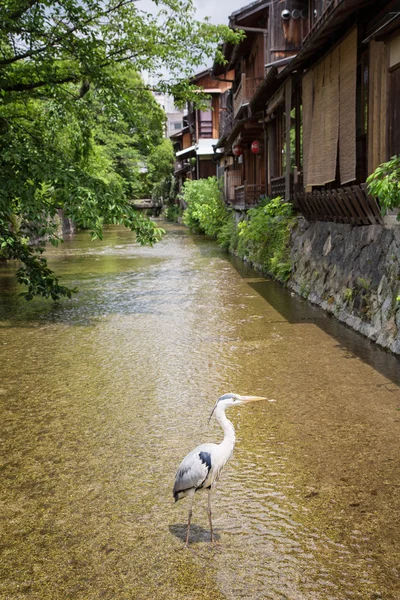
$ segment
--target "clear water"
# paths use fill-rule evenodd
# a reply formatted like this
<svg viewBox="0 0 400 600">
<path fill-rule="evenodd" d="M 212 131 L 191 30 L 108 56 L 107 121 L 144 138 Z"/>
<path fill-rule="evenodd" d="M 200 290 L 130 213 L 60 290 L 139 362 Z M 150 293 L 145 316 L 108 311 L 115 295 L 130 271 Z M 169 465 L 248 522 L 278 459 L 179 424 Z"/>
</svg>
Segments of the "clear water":
<svg viewBox="0 0 400 600">
<path fill-rule="evenodd" d="M 273 282 L 264 279 L 219 251 L 213 241 L 190 235 L 185 228 L 167 225 L 167 237 L 152 249 L 137 246 L 130 231 L 110 227 L 103 241 L 91 242 L 87 234 L 78 234 L 49 254 L 49 261 L 68 284 L 79 286 L 79 294 L 57 307 L 41 299 L 29 304 L 18 298 L 11 265 L 1 267 L 0 346 L 0 598 L 9 600 L 182 599 L 342 600 L 399 599 L 400 467 L 398 444 L 400 429 L 400 362 Z M 185 501 L 173 503 L 172 486 L 179 460 L 198 443 L 222 438 L 216 422 L 206 423 L 216 397 L 228 391 L 265 396 L 270 400 L 230 410 L 229 415 L 238 433 L 235 454 L 225 469 L 212 500 L 218 543 L 210 545 L 205 495 L 196 495 L 190 549 L 184 549 L 187 509 Z"/>
</svg>

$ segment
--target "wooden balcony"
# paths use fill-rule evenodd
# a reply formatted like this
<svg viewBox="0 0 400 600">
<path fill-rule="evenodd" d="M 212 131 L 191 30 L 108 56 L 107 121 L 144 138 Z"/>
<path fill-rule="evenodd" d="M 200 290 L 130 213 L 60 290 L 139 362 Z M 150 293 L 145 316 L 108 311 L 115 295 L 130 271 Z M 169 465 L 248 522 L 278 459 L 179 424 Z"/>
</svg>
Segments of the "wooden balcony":
<svg viewBox="0 0 400 600">
<path fill-rule="evenodd" d="M 191 167 L 190 163 L 186 160 L 181 160 L 183 161 L 176 161 L 174 165 L 174 174 L 181 173 L 185 173 L 190 171 Z"/>
<path fill-rule="evenodd" d="M 309 31 L 303 40 L 303 46 L 307 45 L 311 38 L 313 38 L 327 21 L 333 13 L 340 5 L 344 4 L 344 0 L 320 0 L 317 2 L 314 0 L 311 4 L 311 8 L 309 18 Z M 316 14 L 314 16 L 314 9 L 316 10 Z"/>
<path fill-rule="evenodd" d="M 233 120 L 233 113 L 227 109 L 220 111 L 219 120 L 219 136 L 220 138 L 224 137 L 228 137 L 231 132 L 233 128 L 234 121 Z"/>
<path fill-rule="evenodd" d="M 256 91 L 261 84 L 263 79 L 259 77 L 248 77 L 244 74 L 242 74 L 241 82 L 240 83 L 234 94 L 233 101 L 233 116 L 235 119 L 237 115 L 242 107 L 250 102 Z"/>
<path fill-rule="evenodd" d="M 281 177 L 271 179 L 271 198 L 281 197 L 284 201 L 286 198 L 286 180 L 285 175 Z M 299 171 L 296 178 L 296 184 L 293 172 L 290 175 L 290 197 L 288 200 L 290 201 L 294 194 L 303 192 L 303 176 Z"/>
</svg>

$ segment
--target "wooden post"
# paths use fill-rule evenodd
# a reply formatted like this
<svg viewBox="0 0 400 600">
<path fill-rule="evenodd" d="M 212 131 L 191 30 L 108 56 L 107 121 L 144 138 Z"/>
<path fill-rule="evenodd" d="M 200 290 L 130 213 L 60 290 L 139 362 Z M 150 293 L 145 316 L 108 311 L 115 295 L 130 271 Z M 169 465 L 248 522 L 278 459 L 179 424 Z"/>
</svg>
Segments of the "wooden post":
<svg viewBox="0 0 400 600">
<path fill-rule="evenodd" d="M 299 172 L 302 170 L 301 157 L 301 100 L 301 95 L 299 87 L 299 83 L 297 81 L 297 86 L 295 92 L 295 154 L 295 163 Z"/>
<path fill-rule="evenodd" d="M 265 195 L 269 195 L 269 188 L 268 165 L 268 140 L 267 129 L 266 116 L 266 112 L 264 109 L 262 113 L 263 125 L 263 133 L 264 155 L 264 175 Z"/>
<path fill-rule="evenodd" d="M 285 183 L 285 200 L 290 202 L 290 175 L 291 169 L 290 160 L 291 158 L 290 145 L 291 111 L 292 85 L 292 79 L 290 76 L 285 87 L 285 118 L 286 140 L 286 160 Z"/>
<path fill-rule="evenodd" d="M 276 126 L 274 121 L 274 124 L 270 123 L 268 125 L 268 151 L 269 155 L 268 166 L 268 183 L 270 194 L 272 193 L 271 188 L 271 179 L 276 176 Z"/>
</svg>

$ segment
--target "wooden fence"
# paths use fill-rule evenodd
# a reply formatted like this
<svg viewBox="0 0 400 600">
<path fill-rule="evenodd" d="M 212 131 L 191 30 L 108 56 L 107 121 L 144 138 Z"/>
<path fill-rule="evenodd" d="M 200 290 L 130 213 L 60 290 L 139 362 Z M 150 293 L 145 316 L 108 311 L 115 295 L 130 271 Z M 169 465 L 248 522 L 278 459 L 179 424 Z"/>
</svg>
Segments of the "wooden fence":
<svg viewBox="0 0 400 600">
<path fill-rule="evenodd" d="M 265 195 L 265 186 L 260 184 L 249 184 L 245 183 L 245 184 L 241 186 L 235 187 L 234 194 L 234 207 L 246 210 L 247 209 L 256 206 L 261 196 Z"/>
<path fill-rule="evenodd" d="M 285 178 L 283 175 L 282 177 L 272 178 L 271 181 L 271 198 L 275 198 L 279 196 L 283 198 L 285 198 Z"/>
<path fill-rule="evenodd" d="M 292 199 L 294 207 L 302 213 L 307 220 L 312 221 L 330 221 L 355 225 L 362 225 L 381 224 L 383 221 L 379 205 L 377 199 L 368 194 L 366 184 L 359 186 L 354 186 L 336 189 L 337 190 L 325 190 L 309 192 L 294 193 Z"/>
</svg>

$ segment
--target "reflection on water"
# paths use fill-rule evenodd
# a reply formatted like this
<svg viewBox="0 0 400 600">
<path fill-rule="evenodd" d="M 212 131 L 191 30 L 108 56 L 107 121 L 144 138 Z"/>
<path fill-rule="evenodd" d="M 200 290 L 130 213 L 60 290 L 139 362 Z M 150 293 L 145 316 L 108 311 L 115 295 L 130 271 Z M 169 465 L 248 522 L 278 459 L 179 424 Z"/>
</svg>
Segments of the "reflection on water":
<svg viewBox="0 0 400 600">
<path fill-rule="evenodd" d="M 398 544 L 400 530 L 398 441 L 400 424 L 399 361 L 278 286 L 222 255 L 211 241 L 192 236 L 182 227 L 168 226 L 168 236 L 154 248 L 139 248 L 128 231 L 111 227 L 102 243 L 79 233 L 48 256 L 67 284 L 79 287 L 80 294 L 56 307 L 38 298 L 29 304 L 18 298 L 11 267 L 2 267 L 0 321 L 1 374 L 0 389 L 0 503 L 0 599 L 194 599 L 343 600 L 396 599 L 400 598 Z M 218 544 L 210 547 L 205 494 L 195 498 L 191 549 L 183 549 L 187 507 L 184 501 L 174 504 L 171 491 L 175 471 L 182 457 L 196 444 L 221 438 L 216 422 L 208 428 L 207 417 L 216 397 L 227 391 L 264 395 L 275 402 L 257 403 L 229 411 L 236 428 L 237 446 L 213 498 Z"/>
</svg>

